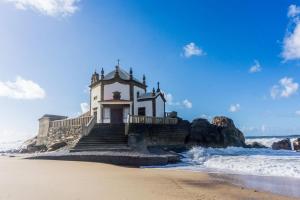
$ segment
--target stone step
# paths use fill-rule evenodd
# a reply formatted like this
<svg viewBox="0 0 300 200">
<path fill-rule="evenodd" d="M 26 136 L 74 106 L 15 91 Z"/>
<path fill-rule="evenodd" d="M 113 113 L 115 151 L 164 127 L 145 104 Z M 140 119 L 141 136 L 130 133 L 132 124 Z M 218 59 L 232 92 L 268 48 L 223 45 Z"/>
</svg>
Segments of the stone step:
<svg viewBox="0 0 300 200">
<path fill-rule="evenodd" d="M 70 150 L 70 152 L 75 152 L 92 151 L 132 151 L 130 150 L 132 149 L 127 146 L 112 146 L 108 147 L 102 146 L 104 147 L 93 147 L 95 148 L 89 147 L 75 148 Z"/>
</svg>

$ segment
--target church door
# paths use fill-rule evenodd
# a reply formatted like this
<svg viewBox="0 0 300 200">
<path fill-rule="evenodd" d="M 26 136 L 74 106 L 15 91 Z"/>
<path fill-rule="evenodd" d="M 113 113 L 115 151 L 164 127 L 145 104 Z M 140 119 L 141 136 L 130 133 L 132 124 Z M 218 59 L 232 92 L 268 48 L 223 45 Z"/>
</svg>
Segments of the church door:
<svg viewBox="0 0 300 200">
<path fill-rule="evenodd" d="M 123 123 L 123 108 L 112 108 L 111 111 L 111 123 L 116 124 Z"/>
</svg>

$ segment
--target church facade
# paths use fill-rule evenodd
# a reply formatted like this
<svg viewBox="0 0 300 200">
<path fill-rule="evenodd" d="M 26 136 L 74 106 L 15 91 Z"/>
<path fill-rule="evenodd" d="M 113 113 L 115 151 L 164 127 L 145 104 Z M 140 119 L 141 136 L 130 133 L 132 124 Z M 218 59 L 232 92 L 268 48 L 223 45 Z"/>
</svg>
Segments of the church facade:
<svg viewBox="0 0 300 200">
<path fill-rule="evenodd" d="M 129 115 L 139 116 L 160 117 L 165 117 L 165 105 L 166 101 L 164 95 L 160 90 L 159 81 L 156 90 L 154 87 L 151 91 L 147 91 L 146 79 L 145 74 L 141 81 L 134 77 L 132 69 L 128 72 L 120 68 L 119 63 L 112 72 L 105 74 L 103 68 L 100 75 L 96 72 L 92 75 L 90 87 L 90 112 L 91 116 L 95 116 L 97 120 L 97 123 L 126 123 Z"/>
</svg>

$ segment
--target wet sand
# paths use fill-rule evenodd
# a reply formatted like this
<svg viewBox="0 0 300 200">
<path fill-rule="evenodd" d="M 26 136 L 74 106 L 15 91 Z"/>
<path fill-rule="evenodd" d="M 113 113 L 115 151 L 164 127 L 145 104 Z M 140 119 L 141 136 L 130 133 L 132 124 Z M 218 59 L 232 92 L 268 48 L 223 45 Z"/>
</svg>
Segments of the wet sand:
<svg viewBox="0 0 300 200">
<path fill-rule="evenodd" d="M 215 178 L 220 180 L 224 180 L 238 186 L 241 186 L 258 190 L 262 191 L 271 192 L 277 194 L 293 197 L 296 197 L 300 199 L 300 179 L 296 178 L 284 177 L 260 176 L 248 175 L 239 175 L 233 174 L 227 175 L 225 174 L 211 173 L 211 176 Z"/>
<path fill-rule="evenodd" d="M 22 199 L 29 200 L 65 200 L 70 199 L 79 200 L 83 199 L 96 200 L 102 199 L 109 200 L 113 199 L 144 200 L 160 199 L 189 200 L 203 200 L 218 199 L 223 200 L 264 199 L 268 200 L 273 199 L 294 199 L 265 192 L 261 192 L 229 184 L 224 181 L 215 179 L 208 174 L 173 170 L 146 169 L 123 167 L 106 164 L 85 162 L 71 161 L 35 160 L 28 160 L 16 157 L 14 158 L 0 157 L 0 199 L 11 200 L 18 200 Z"/>
</svg>

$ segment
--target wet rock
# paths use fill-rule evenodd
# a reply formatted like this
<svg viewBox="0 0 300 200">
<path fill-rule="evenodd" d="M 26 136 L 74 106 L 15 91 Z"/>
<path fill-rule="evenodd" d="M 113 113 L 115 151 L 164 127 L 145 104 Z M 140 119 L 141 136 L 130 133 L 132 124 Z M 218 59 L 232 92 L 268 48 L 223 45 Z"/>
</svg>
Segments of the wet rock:
<svg viewBox="0 0 300 200">
<path fill-rule="evenodd" d="M 199 145 L 210 147 L 217 147 L 240 146 L 245 146 L 245 139 L 243 134 L 240 130 L 235 127 L 234 122 L 230 119 L 226 117 L 220 116 L 222 117 L 217 117 L 213 118 L 212 123 L 211 123 L 206 119 L 199 118 L 194 120 L 191 125 L 190 134 L 188 138 L 188 143 L 193 143 Z"/>
<path fill-rule="evenodd" d="M 299 151 L 300 151 L 300 138 L 297 138 L 297 139 L 293 141 L 293 144 L 294 150 Z"/>
<path fill-rule="evenodd" d="M 253 142 L 252 144 L 248 144 L 244 147 L 249 148 L 269 148 L 257 142 Z"/>
<path fill-rule="evenodd" d="M 291 150 L 292 148 L 291 144 L 290 139 L 287 138 L 280 141 L 276 142 L 275 141 L 272 145 L 272 149 L 274 150 L 278 150 L 282 149 L 287 150 Z"/>
</svg>

